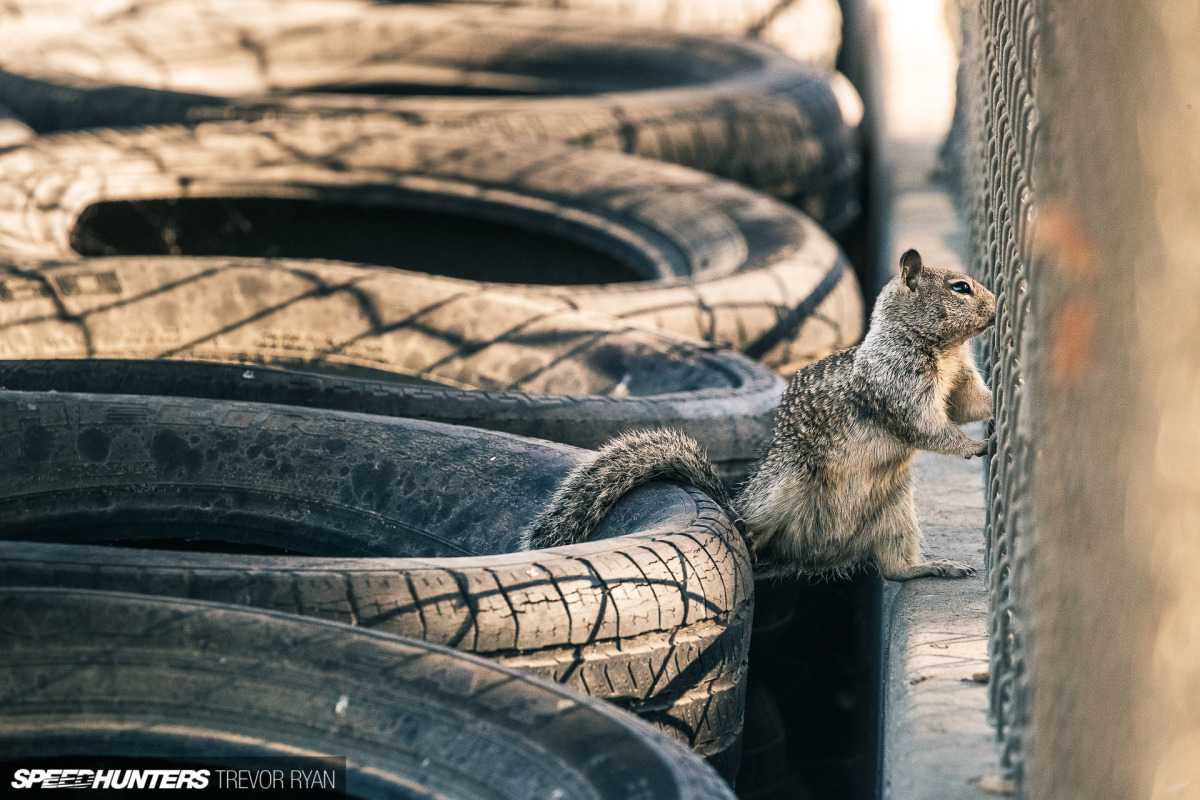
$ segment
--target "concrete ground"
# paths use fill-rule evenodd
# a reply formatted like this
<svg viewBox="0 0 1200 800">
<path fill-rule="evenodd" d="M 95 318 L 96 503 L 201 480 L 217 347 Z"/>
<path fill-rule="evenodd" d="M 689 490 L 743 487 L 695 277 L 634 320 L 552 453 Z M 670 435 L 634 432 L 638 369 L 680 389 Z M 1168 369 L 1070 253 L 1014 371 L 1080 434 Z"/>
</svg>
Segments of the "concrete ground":
<svg viewBox="0 0 1200 800">
<path fill-rule="evenodd" d="M 987 593 L 984 572 L 984 508 L 982 460 L 967 461 L 922 452 L 916 461 L 916 502 L 928 556 L 962 561 L 977 567 L 977 575 L 963 580 L 923 579 L 901 584 L 887 583 L 883 597 L 883 705 L 881 797 L 890 800 L 962 800 L 1009 795 L 1009 789 L 1000 777 L 994 733 L 987 719 Z M 959 23 L 942 0 L 876 0 L 874 4 L 880 48 L 879 76 L 882 119 L 881 163 L 888 172 L 893 192 L 888 235 L 893 262 L 905 248 L 917 248 L 930 266 L 964 269 L 966 229 L 945 188 L 930 180 L 939 148 L 950 125 L 954 105 L 956 53 L 950 30 Z"/>
<path fill-rule="evenodd" d="M 951 800 L 1009 795 L 998 771 L 998 748 L 986 715 L 988 667 L 986 623 L 987 597 L 984 573 L 984 505 L 980 462 L 922 453 L 916 462 L 916 502 L 928 556 L 962 561 L 978 568 L 975 576 L 959 580 L 926 578 L 902 584 L 888 583 L 884 593 L 883 745 L 882 796 L 886 800 Z"/>
</svg>

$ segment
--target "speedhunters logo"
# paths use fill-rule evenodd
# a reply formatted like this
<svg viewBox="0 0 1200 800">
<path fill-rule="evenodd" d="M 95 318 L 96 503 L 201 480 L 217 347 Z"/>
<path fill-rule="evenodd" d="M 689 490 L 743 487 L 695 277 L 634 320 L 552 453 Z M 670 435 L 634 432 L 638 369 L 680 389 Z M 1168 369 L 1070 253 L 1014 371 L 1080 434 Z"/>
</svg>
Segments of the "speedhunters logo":
<svg viewBox="0 0 1200 800">
<path fill-rule="evenodd" d="M 227 797 L 232 793 L 244 794 L 248 800 L 268 800 L 272 798 L 334 797 L 346 794 L 346 759 L 285 757 L 188 759 L 164 758 L 62 756 L 22 759 L 0 757 L 0 795 L 7 795 L 10 789 L 37 792 L 44 790 L 102 790 L 106 797 L 134 797 L 140 800 L 162 796 L 179 797 L 182 791 L 188 798 Z"/>
<path fill-rule="evenodd" d="M 95 771 L 88 769 L 17 769 L 10 786 L 15 789 L 43 788 L 43 789 L 202 789 L 208 788 L 210 774 L 209 770 L 122 770 L 114 769 Z"/>
</svg>

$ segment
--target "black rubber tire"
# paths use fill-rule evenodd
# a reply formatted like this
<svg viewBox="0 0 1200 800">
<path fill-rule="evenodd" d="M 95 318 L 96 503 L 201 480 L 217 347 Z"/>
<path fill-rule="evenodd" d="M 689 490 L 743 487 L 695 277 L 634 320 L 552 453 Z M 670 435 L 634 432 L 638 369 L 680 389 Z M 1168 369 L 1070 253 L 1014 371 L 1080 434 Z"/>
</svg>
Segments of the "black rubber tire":
<svg viewBox="0 0 1200 800">
<path fill-rule="evenodd" d="M 716 33 L 748 36 L 771 44 L 798 61 L 834 67 L 842 37 L 840 4 L 834 0 L 705 0 L 701 2 L 680 2 L 676 0 L 484 0 L 498 5 L 539 7 L 623 21 L 628 24 L 700 33 Z M 481 0 L 453 0 L 478 4 Z"/>
<path fill-rule="evenodd" d="M 743 746 L 738 777 L 738 796 L 743 800 L 808 800 L 807 793 L 798 785 L 788 769 L 788 756 L 785 725 L 777 702 L 768 689 L 757 681 L 752 672 L 748 685 Z"/>
<path fill-rule="evenodd" d="M 772 686 L 762 669 L 777 658 L 777 648 L 790 635 L 799 593 L 799 582 L 806 578 L 755 576 L 754 587 L 755 599 L 750 664 L 756 666 L 748 671 L 743 743 L 738 774 L 738 795 L 745 800 L 808 800 L 809 794 L 789 769 L 787 728 L 773 690 L 795 691 L 795 687 L 784 682 Z"/>
<path fill-rule="evenodd" d="M 785 638 L 794 619 L 800 590 L 800 583 L 809 579 L 788 576 L 755 577 L 755 609 L 753 629 L 755 649 L 767 656 L 780 641 Z"/>
<path fill-rule="evenodd" d="M 696 351 L 688 356 L 696 373 L 707 370 L 715 380 L 727 380 L 728 386 L 616 398 L 601 395 L 581 396 L 455 389 L 423 382 L 411 383 L 228 364 L 166 360 L 76 359 L 0 361 L 0 389 L 110 394 L 128 393 L 259 402 L 411 418 L 495 430 L 593 449 L 623 432 L 638 429 L 671 428 L 684 431 L 703 444 L 723 480 L 731 489 L 745 479 L 769 437 L 772 412 L 778 393 L 777 377 L 724 354 Z M 619 360 L 626 368 L 635 367 L 646 373 L 636 383 L 669 377 L 678 355 L 669 352 Z M 607 346 L 619 346 L 619 336 Z"/>
<path fill-rule="evenodd" d="M 44 37 L 54 35 L 63 35 L 127 12 L 142 0 L 89 0 L 85 4 L 74 0 L 5 0 L 0 6 L 0 34 L 6 42 L 21 41 L 30 36 Z"/>
<path fill-rule="evenodd" d="M 251 119 L 284 115 L 383 116 L 396 126 L 468 129 L 511 139 L 554 141 L 651 157 L 710 172 L 793 201 L 830 232 L 844 228 L 858 215 L 856 118 L 861 105 L 847 81 L 828 69 L 798 63 L 774 49 L 746 40 L 623 27 L 534 9 L 426 4 L 381 5 L 357 0 L 156 0 L 59 37 L 26 37 L 0 52 L 0 98 L 38 131 L 191 122 L 206 118 Z"/>
<path fill-rule="evenodd" d="M 597 799 L 733 800 L 732 792 L 711 769 L 686 750 L 634 718 L 594 700 L 523 673 L 427 643 L 317 620 L 224 605 L 92 591 L 0 589 L 0 757 L 121 756 L 196 759 L 203 765 L 223 756 L 267 756 L 301 752 L 346 759 L 348 795 L 357 798 Z"/>
<path fill-rule="evenodd" d="M 586 451 L 499 433 L 419 421 L 257 404 L 148 397 L 0 392 L 0 537 L 0 581 L 8 585 L 70 586 L 169 595 L 244 604 L 322 617 L 416 637 L 486 656 L 557 680 L 632 710 L 735 770 L 752 615 L 752 576 L 743 540 L 717 505 L 693 488 L 654 483 L 630 494 L 604 524 L 595 541 L 560 549 L 516 552 L 520 532 Z M 213 549 L 215 541 L 283 556 L 190 551 L 179 547 Z M 154 544 L 169 549 L 99 546 L 110 542 Z"/>
<path fill-rule="evenodd" d="M 348 410 L 396 414 L 509 431 L 592 448 L 625 430 L 676 427 L 698 437 L 728 483 L 742 480 L 770 438 L 773 413 L 783 386 L 779 377 L 737 354 L 710 350 L 688 340 L 474 284 L 432 279 L 406 273 L 331 263 L 169 257 L 132 259 L 103 258 L 30 270 L 0 266 L 0 356 L 7 359 L 56 359 L 58 363 L 10 369 L 7 388 L 177 394 L 292 403 L 298 396 Z M 123 359 L 127 358 L 197 360 L 241 364 L 236 370 L 167 365 L 122 372 L 119 364 L 80 365 L 62 359 Z M 300 377 L 245 369 L 247 363 L 297 367 L 312 374 Z"/>
<path fill-rule="evenodd" d="M 446 295 L 480 289 L 479 280 L 493 282 L 487 290 L 603 313 L 742 351 L 785 373 L 857 341 L 862 328 L 862 300 L 852 271 L 831 239 L 804 215 L 749 189 L 693 171 L 651 161 L 551 144 L 506 144 L 485 139 L 398 131 L 389 121 L 309 120 L 255 124 L 233 123 L 47 136 L 0 158 L 0 254 L 23 263 L 80 260 L 72 246 L 94 255 L 129 253 L 337 258 L 471 278 L 470 284 L 439 277 Z M 607 272 L 565 267 L 591 256 L 622 270 L 627 282 L 580 285 L 611 280 Z M 534 247 L 550 246 L 534 264 L 507 261 Z M 489 225 L 484 235 L 466 225 Z M 555 248 L 575 247 L 564 256 Z"/>
</svg>

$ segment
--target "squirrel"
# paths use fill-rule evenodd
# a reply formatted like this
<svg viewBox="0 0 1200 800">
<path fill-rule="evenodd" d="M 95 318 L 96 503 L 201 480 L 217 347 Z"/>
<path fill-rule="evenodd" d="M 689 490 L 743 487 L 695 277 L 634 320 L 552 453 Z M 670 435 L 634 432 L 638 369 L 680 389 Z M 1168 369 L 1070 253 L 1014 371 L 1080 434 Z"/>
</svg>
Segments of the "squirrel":
<svg viewBox="0 0 1200 800">
<path fill-rule="evenodd" d="M 845 575 L 861 564 L 873 564 L 884 578 L 898 582 L 925 576 L 962 577 L 975 573 L 973 567 L 946 560 L 921 561 L 921 537 L 912 493 L 911 464 L 917 449 L 967 458 L 986 455 L 990 443 L 969 438 L 958 425 L 991 419 L 992 395 L 981 377 L 968 342 L 995 322 L 995 296 L 975 280 L 957 271 L 926 267 L 917 250 L 907 250 L 900 259 L 900 273 L 881 290 L 863 341 L 802 368 L 792 378 L 776 412 L 773 441 L 735 497 L 731 497 L 697 442 L 674 430 L 633 431 L 607 442 L 590 461 L 574 469 L 523 535 L 527 549 L 584 542 L 627 491 L 654 480 L 676 481 L 703 490 L 736 521 L 759 566 L 774 574 Z"/>
</svg>

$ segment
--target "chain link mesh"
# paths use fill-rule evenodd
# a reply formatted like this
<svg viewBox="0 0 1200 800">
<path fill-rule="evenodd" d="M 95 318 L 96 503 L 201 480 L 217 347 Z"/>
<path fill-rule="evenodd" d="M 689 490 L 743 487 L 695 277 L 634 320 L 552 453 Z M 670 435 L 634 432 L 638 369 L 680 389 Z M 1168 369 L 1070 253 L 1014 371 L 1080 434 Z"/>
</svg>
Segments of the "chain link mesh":
<svg viewBox="0 0 1200 800">
<path fill-rule="evenodd" d="M 964 146 L 964 202 L 969 222 L 969 269 L 997 294 L 997 318 L 985 363 L 995 395 L 996 452 L 987 465 L 990 674 L 991 709 L 1003 747 L 1002 763 L 1020 782 L 1022 742 L 1026 719 L 1024 665 L 1027 614 L 1023 612 L 1021 586 L 1027 572 L 1032 520 L 1030 485 L 1034 454 L 1024 373 L 1028 356 L 1036 345 L 1029 293 L 1030 268 L 1029 235 L 1036 189 L 1031 172 L 1039 142 L 1039 119 L 1034 97 L 1040 35 L 1036 0 L 980 0 L 966 3 L 964 11 L 964 70 L 967 130 Z"/>
</svg>

